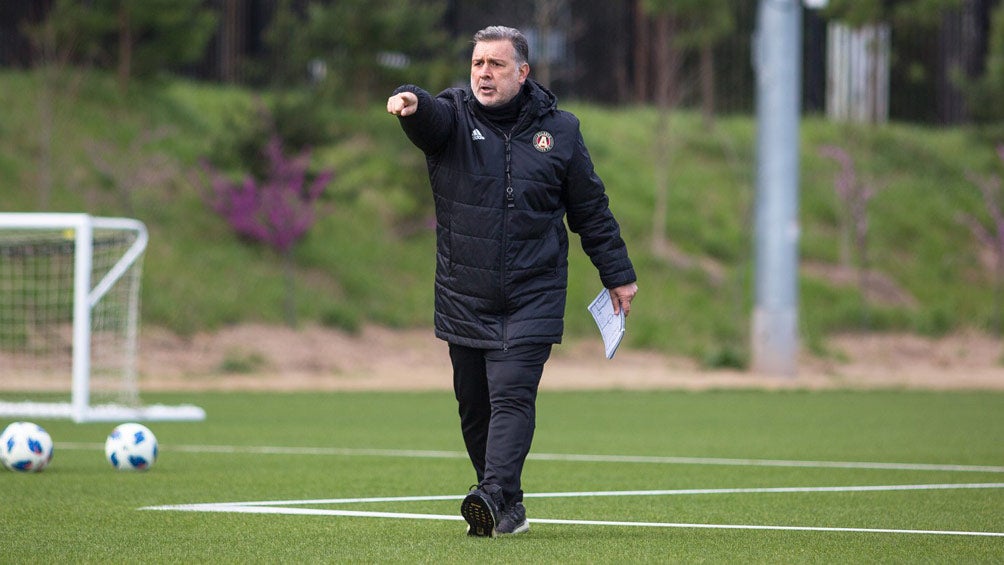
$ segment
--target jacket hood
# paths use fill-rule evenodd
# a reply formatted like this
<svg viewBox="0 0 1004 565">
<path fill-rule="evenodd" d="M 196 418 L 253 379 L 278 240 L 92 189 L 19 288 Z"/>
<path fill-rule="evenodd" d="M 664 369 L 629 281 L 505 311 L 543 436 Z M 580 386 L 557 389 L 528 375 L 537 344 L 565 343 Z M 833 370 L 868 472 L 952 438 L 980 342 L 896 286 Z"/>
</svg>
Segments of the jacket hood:
<svg viewBox="0 0 1004 565">
<path fill-rule="evenodd" d="M 531 100 L 537 103 L 539 110 L 539 114 L 543 114 L 557 109 L 557 97 L 547 88 L 532 79 L 527 79 L 524 83 L 529 85 L 530 90 L 529 95 Z"/>
</svg>

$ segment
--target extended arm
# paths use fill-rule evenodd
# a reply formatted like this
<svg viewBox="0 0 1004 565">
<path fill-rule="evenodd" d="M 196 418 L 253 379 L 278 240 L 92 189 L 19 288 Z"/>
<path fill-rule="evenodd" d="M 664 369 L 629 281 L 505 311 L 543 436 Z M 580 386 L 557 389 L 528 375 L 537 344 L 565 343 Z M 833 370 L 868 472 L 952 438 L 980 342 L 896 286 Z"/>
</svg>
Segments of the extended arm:
<svg viewBox="0 0 1004 565">
<path fill-rule="evenodd" d="M 456 119 L 453 105 L 444 97 L 433 98 L 428 92 L 414 85 L 405 85 L 396 89 L 387 102 L 387 112 L 399 118 L 402 127 L 409 139 L 427 155 L 435 154 L 449 139 Z"/>
</svg>

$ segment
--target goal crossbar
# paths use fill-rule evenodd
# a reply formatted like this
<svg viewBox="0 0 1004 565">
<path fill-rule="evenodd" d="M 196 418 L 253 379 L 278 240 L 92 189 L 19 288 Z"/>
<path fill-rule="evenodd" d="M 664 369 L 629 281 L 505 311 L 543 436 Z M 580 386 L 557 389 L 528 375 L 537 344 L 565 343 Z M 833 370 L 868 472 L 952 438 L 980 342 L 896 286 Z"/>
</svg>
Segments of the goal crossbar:
<svg viewBox="0 0 1004 565">
<path fill-rule="evenodd" d="M 38 417 L 69 418 L 77 422 L 135 420 L 203 420 L 206 414 L 201 408 L 189 405 L 173 406 L 131 406 L 116 404 L 92 405 L 90 392 L 91 364 L 91 315 L 93 310 L 112 288 L 142 257 L 148 243 L 148 233 L 144 224 L 136 219 L 93 217 L 87 214 L 61 213 L 0 213 L 0 229 L 10 229 L 28 232 L 35 230 L 63 230 L 73 238 L 72 364 L 70 402 L 0 402 L 0 417 Z M 92 261 L 95 229 L 133 232 L 136 238 L 92 288 Z M 139 287 L 135 285 L 129 295 L 130 307 L 126 309 L 126 365 L 130 371 L 135 371 L 138 318 Z"/>
</svg>

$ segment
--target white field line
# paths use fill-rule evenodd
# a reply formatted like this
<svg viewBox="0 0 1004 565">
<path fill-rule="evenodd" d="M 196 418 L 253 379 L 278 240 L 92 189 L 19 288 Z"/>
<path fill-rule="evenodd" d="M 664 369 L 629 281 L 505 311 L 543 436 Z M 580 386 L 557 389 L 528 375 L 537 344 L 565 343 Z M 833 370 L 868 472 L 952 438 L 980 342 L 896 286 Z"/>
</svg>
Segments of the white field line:
<svg viewBox="0 0 1004 565">
<path fill-rule="evenodd" d="M 872 485 L 852 486 L 731 488 L 610 491 L 564 492 L 540 493 L 525 493 L 523 498 L 552 498 L 662 496 L 733 494 L 809 493 L 876 492 L 943 490 L 976 489 L 1004 489 L 1004 483 L 959 483 L 955 484 Z M 368 497 L 263 501 L 247 501 L 227 503 L 211 503 L 207 505 L 247 506 L 331 505 L 341 504 L 462 500 L 466 495 L 436 495 L 389 497 Z M 186 506 L 200 507 L 205 505 L 195 504 Z M 175 507 L 156 507 L 159 509 Z"/>
<path fill-rule="evenodd" d="M 789 526 L 740 524 L 707 524 L 590 520 L 540 519 L 536 518 L 527 521 L 536 524 L 551 524 L 574 525 L 694 529 L 757 530 L 864 533 L 942 535 L 989 537 L 1004 537 L 1004 532 L 959 531 L 953 530 L 928 530 L 872 528 Z M 224 504 L 206 504 L 204 505 L 181 505 L 170 507 L 148 507 L 141 510 L 164 510 L 202 512 L 327 516 L 384 518 L 389 519 L 419 519 L 449 521 L 463 520 L 462 516 L 426 514 L 359 511 L 274 507 L 247 506 Z"/>
<path fill-rule="evenodd" d="M 529 460 L 579 462 L 690 465 L 748 466 L 773 467 L 868 469 L 883 470 L 1004 473 L 1004 466 L 909 463 L 863 462 L 843 461 L 816 461 L 688 457 L 530 453 Z M 268 446 L 174 445 L 165 447 L 172 451 L 192 453 L 254 454 L 267 455 L 363 456 L 368 457 L 451 459 L 468 459 L 466 452 L 438 450 L 405 450 L 325 447 L 290 447 Z M 84 443 L 60 443 L 55 444 L 58 449 L 103 449 L 103 445 Z"/>
<path fill-rule="evenodd" d="M 454 521 L 462 520 L 461 516 L 429 514 L 305 508 L 289 508 L 290 505 L 363 503 L 368 502 L 405 502 L 462 499 L 462 495 L 354 498 L 289 501 L 262 501 L 256 502 L 189 504 L 145 507 L 140 510 L 260 514 L 362 517 L 392 519 L 416 519 Z M 966 536 L 991 537 L 1004 537 L 1004 532 L 834 527 L 733 524 L 712 524 L 594 520 L 577 520 L 538 518 L 529 522 L 540 524 L 584 525 L 599 526 L 698 529 L 799 531 Z M 803 492 L 840 492 L 999 488 L 1004 488 L 1004 483 L 948 484 L 839 487 L 799 487 L 736 489 L 699 489 L 652 491 L 620 491 L 541 493 L 525 495 L 537 498 L 555 498 L 597 496 L 643 496 L 693 494 Z"/>
</svg>

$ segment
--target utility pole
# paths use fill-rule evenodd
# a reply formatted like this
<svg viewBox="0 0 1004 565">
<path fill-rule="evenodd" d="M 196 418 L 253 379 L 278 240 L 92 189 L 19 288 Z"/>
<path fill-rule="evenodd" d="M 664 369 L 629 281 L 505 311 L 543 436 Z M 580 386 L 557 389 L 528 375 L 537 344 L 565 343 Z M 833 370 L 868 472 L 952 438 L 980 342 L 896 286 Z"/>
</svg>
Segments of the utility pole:
<svg viewBox="0 0 1004 565">
<path fill-rule="evenodd" d="M 779 376 L 794 376 L 797 370 L 798 340 L 798 240 L 799 127 L 801 90 L 801 30 L 802 8 L 800 0 L 760 0 L 753 49 L 753 59 L 757 87 L 756 110 L 757 116 L 755 234 L 755 302 L 752 324 L 752 368 L 755 372 Z"/>
</svg>

